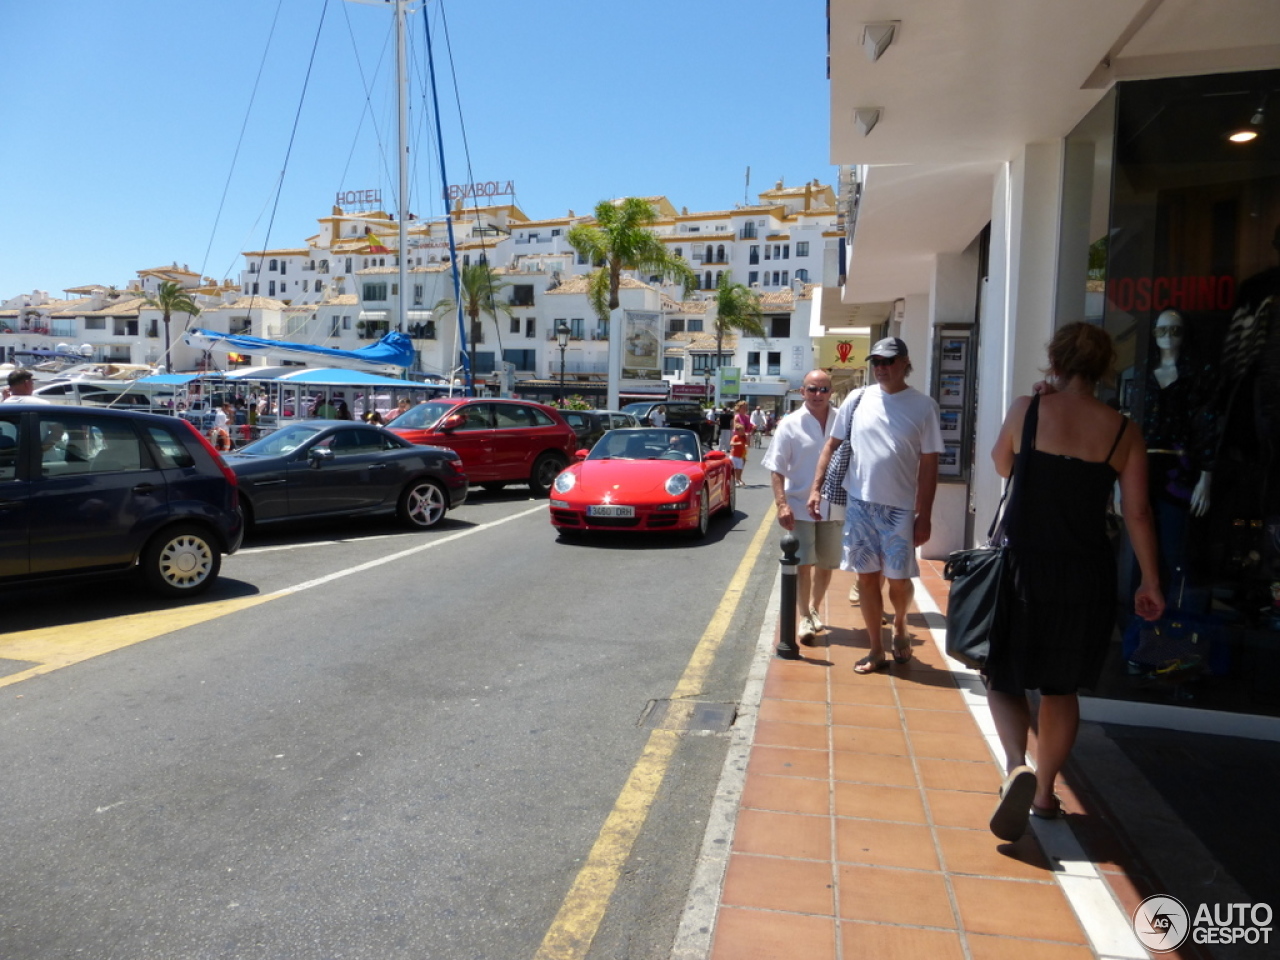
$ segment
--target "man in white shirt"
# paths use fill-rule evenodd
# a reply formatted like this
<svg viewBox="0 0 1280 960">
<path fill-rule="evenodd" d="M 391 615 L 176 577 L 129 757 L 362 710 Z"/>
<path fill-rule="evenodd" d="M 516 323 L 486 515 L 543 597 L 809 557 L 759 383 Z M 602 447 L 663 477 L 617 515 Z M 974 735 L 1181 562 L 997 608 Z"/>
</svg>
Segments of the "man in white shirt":
<svg viewBox="0 0 1280 960">
<path fill-rule="evenodd" d="M 779 525 L 795 534 L 799 542 L 797 577 L 798 636 L 802 644 L 813 645 L 817 633 L 825 629 L 818 611 L 829 586 L 832 570 L 838 568 L 841 558 L 841 536 L 845 507 L 823 500 L 820 518 L 810 517 L 807 502 L 823 448 L 835 425 L 836 415 L 830 404 L 831 377 L 818 368 L 806 374 L 803 381 L 804 404 L 781 420 L 761 463 L 770 472 Z M 794 646 L 789 643 L 779 651 Z"/>
<path fill-rule="evenodd" d="M 649 417 L 651 426 L 659 428 L 666 426 L 665 406 L 657 405 L 651 412 Z"/>
<path fill-rule="evenodd" d="M 911 659 L 911 639 L 907 632 L 907 615 L 913 595 L 912 579 L 919 574 L 914 549 L 928 540 L 931 532 L 931 511 L 936 490 L 938 461 L 942 446 L 937 405 L 932 398 L 905 384 L 911 367 L 906 344 L 899 338 L 886 338 L 876 343 L 868 359 L 875 382 L 864 390 L 856 407 L 848 398 L 837 413 L 834 436 L 828 439 L 821 455 L 808 504 L 812 516 L 821 508 L 821 486 L 829 461 L 848 432 L 852 415 L 852 459 L 843 484 L 848 494 L 841 568 L 857 572 L 862 616 L 870 644 L 870 653 L 854 665 L 855 672 L 865 675 L 888 665 L 882 637 L 883 583 L 888 580 L 890 602 L 894 609 L 892 652 L 894 661 L 903 665 Z"/>
<path fill-rule="evenodd" d="M 46 404 L 51 401 L 33 396 L 34 386 L 34 376 L 29 370 L 19 369 L 10 373 L 8 377 L 8 390 L 3 402 L 10 403 L 20 402 Z"/>
<path fill-rule="evenodd" d="M 750 420 L 753 428 L 752 433 L 752 445 L 756 447 L 762 446 L 762 441 L 768 422 L 768 418 L 760 406 L 757 405 L 751 415 Z"/>
</svg>

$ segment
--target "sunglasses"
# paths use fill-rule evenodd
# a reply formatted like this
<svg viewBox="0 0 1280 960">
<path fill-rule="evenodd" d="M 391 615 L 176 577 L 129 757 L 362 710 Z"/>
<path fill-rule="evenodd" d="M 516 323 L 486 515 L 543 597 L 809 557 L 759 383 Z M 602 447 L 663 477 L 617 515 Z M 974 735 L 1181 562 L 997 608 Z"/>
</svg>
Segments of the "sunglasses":
<svg viewBox="0 0 1280 960">
<path fill-rule="evenodd" d="M 826 394 L 830 392 L 831 387 L 821 386 L 812 386 L 806 385 L 803 389 L 807 392 L 822 394 Z"/>
<path fill-rule="evenodd" d="M 876 367 L 891 365 L 896 362 L 897 358 L 888 358 L 877 356 L 872 356 L 869 360 L 871 366 Z"/>
</svg>

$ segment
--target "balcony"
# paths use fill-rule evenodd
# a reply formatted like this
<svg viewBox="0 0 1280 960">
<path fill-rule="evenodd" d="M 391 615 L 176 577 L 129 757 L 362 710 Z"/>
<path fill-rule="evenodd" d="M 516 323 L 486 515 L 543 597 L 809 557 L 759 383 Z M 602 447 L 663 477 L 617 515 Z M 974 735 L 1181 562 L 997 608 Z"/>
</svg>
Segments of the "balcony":
<svg viewBox="0 0 1280 960">
<path fill-rule="evenodd" d="M 591 375 L 606 375 L 608 371 L 607 360 L 596 361 L 566 360 L 564 368 L 566 378 L 570 376 Z M 558 380 L 560 376 L 560 369 L 559 356 L 553 359 L 549 358 L 547 366 L 547 379 Z"/>
</svg>

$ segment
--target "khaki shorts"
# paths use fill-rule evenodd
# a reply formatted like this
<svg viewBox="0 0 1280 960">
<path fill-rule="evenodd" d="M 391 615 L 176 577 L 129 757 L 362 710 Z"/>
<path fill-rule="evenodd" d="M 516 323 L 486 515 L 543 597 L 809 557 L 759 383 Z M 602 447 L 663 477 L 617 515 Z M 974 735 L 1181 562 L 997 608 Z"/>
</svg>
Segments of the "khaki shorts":
<svg viewBox="0 0 1280 960">
<path fill-rule="evenodd" d="M 800 565 L 816 565 L 829 570 L 839 569 L 842 555 L 842 529 L 843 525 L 841 521 L 805 521 L 797 519 L 793 532 L 799 542 L 798 561 Z"/>
</svg>

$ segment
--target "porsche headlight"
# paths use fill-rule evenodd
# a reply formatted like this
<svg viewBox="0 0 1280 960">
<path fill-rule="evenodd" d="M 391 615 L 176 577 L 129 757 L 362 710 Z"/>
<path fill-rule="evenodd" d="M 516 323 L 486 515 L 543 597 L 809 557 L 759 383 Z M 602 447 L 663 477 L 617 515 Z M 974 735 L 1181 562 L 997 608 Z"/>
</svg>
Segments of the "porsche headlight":
<svg viewBox="0 0 1280 960">
<path fill-rule="evenodd" d="M 668 494 L 674 496 L 679 496 L 687 492 L 691 485 L 691 479 L 685 474 L 681 473 L 677 473 L 668 478 L 665 485 L 665 489 Z"/>
<path fill-rule="evenodd" d="M 576 482 L 576 474 L 568 471 L 564 471 L 557 476 L 553 484 L 553 488 L 557 493 L 564 494 L 568 493 L 574 486 Z"/>
</svg>

